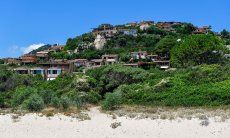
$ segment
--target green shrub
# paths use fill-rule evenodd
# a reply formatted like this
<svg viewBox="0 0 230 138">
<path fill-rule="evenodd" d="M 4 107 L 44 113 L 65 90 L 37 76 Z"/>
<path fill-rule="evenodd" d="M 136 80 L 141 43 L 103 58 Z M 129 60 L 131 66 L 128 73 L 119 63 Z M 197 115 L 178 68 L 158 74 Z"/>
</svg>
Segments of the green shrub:
<svg viewBox="0 0 230 138">
<path fill-rule="evenodd" d="M 63 96 L 62 98 L 61 96 L 60 102 L 64 110 L 68 109 L 70 107 L 71 103 L 70 97 L 69 99 L 67 96 Z"/>
<path fill-rule="evenodd" d="M 39 111 L 43 109 L 44 107 L 44 102 L 42 98 L 42 97 L 35 93 L 36 94 L 32 94 L 28 99 L 23 102 L 23 107 L 24 107 L 30 111 Z"/>
<path fill-rule="evenodd" d="M 37 89 L 30 87 L 24 88 L 26 87 L 24 87 L 20 88 L 16 89 L 16 90 L 13 95 L 12 104 L 13 107 L 15 107 L 19 106 L 33 94 L 36 94 L 37 93 Z"/>
<path fill-rule="evenodd" d="M 53 91 L 51 90 L 41 90 L 39 91 L 39 95 L 41 95 L 42 99 L 43 97 L 44 102 L 46 105 L 50 105 L 52 102 L 52 98 L 56 96 L 55 95 Z"/>
<path fill-rule="evenodd" d="M 106 92 L 111 92 L 118 87 L 123 84 L 129 84 L 136 83 L 144 81 L 151 76 L 147 71 L 139 68 L 135 68 L 127 67 L 120 65 L 110 65 L 112 66 L 108 66 L 96 69 L 94 71 L 90 71 L 86 74 L 90 75 L 100 82 L 98 83 L 98 87 L 102 87 L 102 95 Z"/>
<path fill-rule="evenodd" d="M 51 101 L 51 105 L 56 108 L 60 108 L 61 107 L 61 103 L 60 99 L 56 96 L 52 97 Z"/>
<path fill-rule="evenodd" d="M 122 105 L 122 94 L 117 92 L 113 93 L 108 93 L 105 95 L 105 99 L 102 103 L 102 108 L 105 110 L 112 110 L 117 108 L 117 106 L 118 108 L 121 103 Z"/>
<path fill-rule="evenodd" d="M 5 104 L 5 102 L 3 97 L 0 93 L 0 108 L 3 108 Z"/>
<path fill-rule="evenodd" d="M 87 93 L 86 100 L 88 103 L 95 104 L 99 103 L 99 102 L 102 98 L 100 94 L 99 93 L 94 91 L 91 91 Z"/>
</svg>

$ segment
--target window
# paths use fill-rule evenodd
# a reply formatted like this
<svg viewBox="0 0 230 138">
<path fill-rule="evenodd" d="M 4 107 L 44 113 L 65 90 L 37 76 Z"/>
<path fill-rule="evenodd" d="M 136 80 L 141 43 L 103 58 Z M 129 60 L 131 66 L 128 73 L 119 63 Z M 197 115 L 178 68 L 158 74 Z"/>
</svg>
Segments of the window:
<svg viewBox="0 0 230 138">
<path fill-rule="evenodd" d="M 53 70 L 52 74 L 57 74 L 57 70 Z"/>
</svg>

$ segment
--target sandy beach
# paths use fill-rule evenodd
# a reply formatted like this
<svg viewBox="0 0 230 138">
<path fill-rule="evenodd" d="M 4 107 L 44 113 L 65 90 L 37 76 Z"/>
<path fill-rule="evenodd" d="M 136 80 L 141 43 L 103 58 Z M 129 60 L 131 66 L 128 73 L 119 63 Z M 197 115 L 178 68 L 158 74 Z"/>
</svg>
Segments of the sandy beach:
<svg viewBox="0 0 230 138">
<path fill-rule="evenodd" d="M 103 113 L 99 111 L 98 107 L 94 107 L 90 109 L 90 111 L 86 112 L 89 116 L 89 120 L 80 121 L 79 119 L 58 114 L 52 117 L 48 117 L 35 114 L 27 114 L 18 118 L 14 118 L 12 114 L 0 115 L 0 138 L 69 138 L 73 137 L 84 138 L 124 138 L 122 137 L 131 138 L 164 138 L 168 137 L 173 138 L 195 138 L 199 137 L 206 138 L 225 138 L 230 136 L 230 120 L 220 121 L 216 118 L 210 118 L 202 120 L 197 118 L 186 119 L 178 118 L 170 120 L 171 119 L 158 119 L 144 118 L 142 119 L 134 117 L 135 118 L 131 118 L 124 116 L 120 117 Z"/>
</svg>

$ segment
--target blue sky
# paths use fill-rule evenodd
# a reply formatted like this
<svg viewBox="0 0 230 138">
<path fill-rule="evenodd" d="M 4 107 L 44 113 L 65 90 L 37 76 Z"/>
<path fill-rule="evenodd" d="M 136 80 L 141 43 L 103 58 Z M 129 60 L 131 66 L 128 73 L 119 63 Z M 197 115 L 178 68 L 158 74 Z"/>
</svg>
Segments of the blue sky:
<svg viewBox="0 0 230 138">
<path fill-rule="evenodd" d="M 95 27 L 102 23 L 121 24 L 128 22 L 145 20 L 164 21 L 180 21 L 191 22 L 198 26 L 207 25 L 211 25 L 215 31 L 219 31 L 225 28 L 230 31 L 230 0 L 0 0 L 0 57 L 16 57 L 22 54 L 29 46 L 31 47 L 44 44 L 52 44 L 56 43 L 65 44 L 67 38 L 76 36 L 89 31 L 94 27 Z"/>
</svg>

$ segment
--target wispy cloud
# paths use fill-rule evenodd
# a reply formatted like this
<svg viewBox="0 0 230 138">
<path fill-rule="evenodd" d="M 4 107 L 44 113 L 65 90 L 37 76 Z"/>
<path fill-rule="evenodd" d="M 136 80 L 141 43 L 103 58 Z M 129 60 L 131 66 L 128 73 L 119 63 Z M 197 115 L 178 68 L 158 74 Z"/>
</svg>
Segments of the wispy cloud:
<svg viewBox="0 0 230 138">
<path fill-rule="evenodd" d="M 11 47 L 9 47 L 8 51 L 10 54 L 14 54 L 18 52 L 19 50 L 20 52 L 20 47 L 18 45 L 14 45 Z"/>
<path fill-rule="evenodd" d="M 26 54 L 41 47 L 45 45 L 46 44 L 40 43 L 38 44 L 34 44 L 30 45 L 27 47 L 21 47 L 20 50 L 23 54 Z"/>
</svg>

